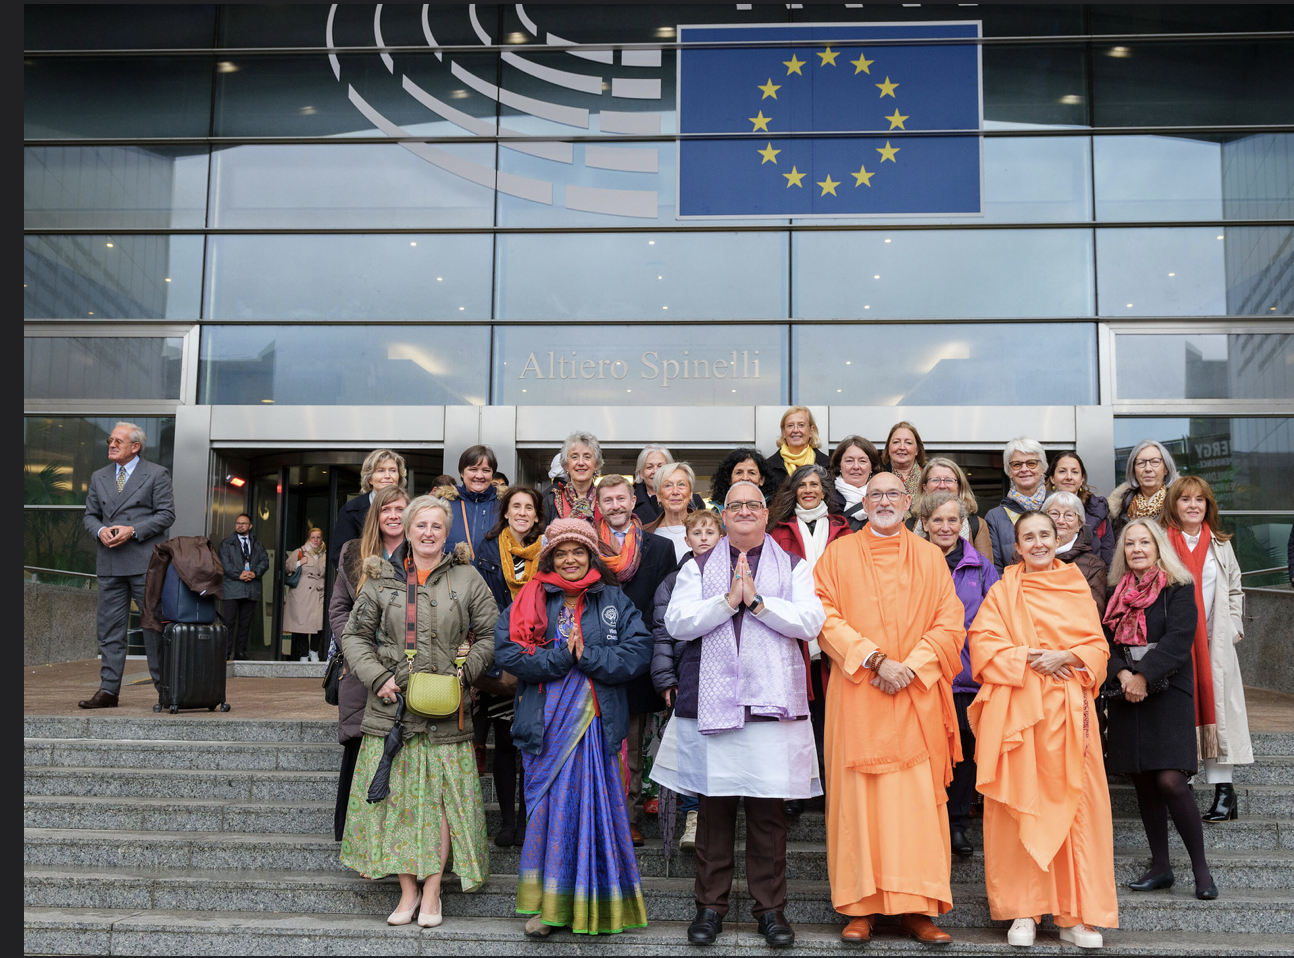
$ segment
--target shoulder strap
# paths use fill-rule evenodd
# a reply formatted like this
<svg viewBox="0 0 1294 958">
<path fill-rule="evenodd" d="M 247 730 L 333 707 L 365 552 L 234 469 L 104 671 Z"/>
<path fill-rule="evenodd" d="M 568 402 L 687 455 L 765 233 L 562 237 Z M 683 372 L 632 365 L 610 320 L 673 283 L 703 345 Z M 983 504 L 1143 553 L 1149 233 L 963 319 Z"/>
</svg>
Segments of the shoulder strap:
<svg viewBox="0 0 1294 958">
<path fill-rule="evenodd" d="M 411 664 L 416 654 L 417 616 L 417 591 L 418 583 L 417 570 L 410 555 L 406 557 L 406 587 L 407 585 L 405 652 Z"/>
<path fill-rule="evenodd" d="M 464 523 L 465 539 L 468 546 L 470 558 L 474 561 L 476 557 L 474 551 L 472 544 L 472 532 L 468 518 L 464 500 L 460 497 L 459 501 Z"/>
<path fill-rule="evenodd" d="M 986 593 L 984 586 L 984 582 L 983 561 L 976 566 L 979 584 L 979 589 L 982 598 Z"/>
<path fill-rule="evenodd" d="M 969 529 L 972 541 L 977 537 L 980 525 L 979 518 L 976 514 L 973 513 L 968 516 Z"/>
</svg>

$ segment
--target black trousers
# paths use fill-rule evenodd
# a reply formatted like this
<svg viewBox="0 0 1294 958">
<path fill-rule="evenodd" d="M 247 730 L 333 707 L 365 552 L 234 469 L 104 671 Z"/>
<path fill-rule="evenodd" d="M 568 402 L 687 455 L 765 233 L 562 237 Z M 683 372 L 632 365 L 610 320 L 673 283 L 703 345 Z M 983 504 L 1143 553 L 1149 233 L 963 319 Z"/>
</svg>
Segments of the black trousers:
<svg viewBox="0 0 1294 958">
<path fill-rule="evenodd" d="M 340 842 L 343 838 L 350 794 L 359 751 L 363 736 L 361 735 L 343 742 L 343 754 L 339 774 L 334 817 L 334 828 L 335 840 Z"/>
<path fill-rule="evenodd" d="M 227 659 L 247 659 L 247 649 L 253 616 L 259 600 L 248 599 L 223 599 L 223 619 L 228 631 L 227 646 Z"/>
<path fill-rule="evenodd" d="M 975 693 L 955 692 L 953 696 L 957 714 L 962 748 L 964 759 L 953 767 L 953 779 L 948 791 L 947 810 L 951 827 L 965 830 L 969 827 L 970 809 L 975 794 L 976 766 L 974 760 L 975 738 L 968 721 L 967 709 L 975 697 Z"/>
<path fill-rule="evenodd" d="M 746 869 L 748 889 L 753 900 L 752 913 L 757 918 L 768 912 L 784 910 L 786 902 L 786 823 L 783 799 L 728 796 L 700 796 L 696 843 L 696 873 L 694 891 L 697 908 L 710 908 L 725 917 L 729 908 L 728 899 L 735 868 L 735 836 L 738 802 L 745 802 L 746 832 Z"/>
</svg>

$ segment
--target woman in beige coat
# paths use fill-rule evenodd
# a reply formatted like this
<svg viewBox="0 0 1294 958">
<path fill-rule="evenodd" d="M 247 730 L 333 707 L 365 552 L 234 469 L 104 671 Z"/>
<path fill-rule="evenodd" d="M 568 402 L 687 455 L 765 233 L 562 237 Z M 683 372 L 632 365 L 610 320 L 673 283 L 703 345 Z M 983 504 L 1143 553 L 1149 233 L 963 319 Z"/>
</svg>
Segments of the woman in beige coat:
<svg viewBox="0 0 1294 958">
<path fill-rule="evenodd" d="M 1239 565 L 1228 535 L 1219 528 L 1217 503 L 1209 484 L 1197 475 L 1178 478 L 1169 486 L 1160 520 L 1168 529 L 1170 540 L 1187 568 L 1199 567 L 1198 586 L 1201 620 L 1206 622 L 1217 739 L 1217 755 L 1203 757 L 1204 781 L 1216 785 L 1212 808 L 1202 816 L 1204 821 L 1218 822 L 1238 819 L 1237 799 L 1232 784 L 1233 765 L 1254 763 L 1241 673 L 1234 645 L 1243 638 L 1243 595 Z M 1195 554 L 1203 546 L 1204 556 Z"/>
<path fill-rule="evenodd" d="M 306 543 L 288 554 L 284 567 L 289 574 L 300 567 L 301 573 L 297 586 L 285 588 L 283 631 L 292 633 L 292 658 L 315 662 L 320 661 L 318 640 L 323 626 L 324 589 L 327 551 L 324 544 L 322 530 L 316 527 L 311 528 Z"/>
</svg>

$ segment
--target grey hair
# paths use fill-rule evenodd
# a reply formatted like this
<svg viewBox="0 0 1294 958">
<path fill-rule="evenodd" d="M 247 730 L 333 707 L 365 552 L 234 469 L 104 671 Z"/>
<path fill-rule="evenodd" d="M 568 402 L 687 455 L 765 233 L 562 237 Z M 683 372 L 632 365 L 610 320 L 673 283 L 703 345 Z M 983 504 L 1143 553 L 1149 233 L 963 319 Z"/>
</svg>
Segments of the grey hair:
<svg viewBox="0 0 1294 958">
<path fill-rule="evenodd" d="M 1125 552 L 1125 540 L 1130 531 L 1139 525 L 1145 527 L 1150 533 L 1156 544 L 1158 554 L 1156 562 L 1166 573 L 1169 585 L 1180 585 L 1194 582 L 1193 576 L 1177 555 L 1176 550 L 1170 545 L 1165 532 L 1156 519 L 1149 517 L 1138 517 L 1128 522 L 1120 532 L 1109 569 L 1108 582 L 1111 587 L 1116 586 L 1128 570 Z"/>
<path fill-rule="evenodd" d="M 659 498 L 661 486 L 665 478 L 679 471 L 683 471 L 688 479 L 690 488 L 694 490 L 696 485 L 696 477 L 695 472 L 688 462 L 676 461 L 671 461 L 662 465 L 657 471 L 653 479 L 654 492 Z"/>
<path fill-rule="evenodd" d="M 950 502 L 956 502 L 959 508 L 959 519 L 965 521 L 968 515 L 965 503 L 958 494 L 944 492 L 938 492 L 923 497 L 918 508 L 918 514 L 923 527 L 927 525 L 930 518 L 937 509 Z M 928 537 L 928 529 L 925 533 Z"/>
<path fill-rule="evenodd" d="M 1010 478 L 1010 460 L 1013 454 L 1017 452 L 1035 455 L 1041 460 L 1040 469 L 1045 473 L 1048 466 L 1048 460 L 1044 449 L 1040 443 L 1028 437 L 1021 436 L 1009 440 L 1005 445 L 1003 451 L 1003 471 Z"/>
<path fill-rule="evenodd" d="M 764 498 L 763 490 L 755 483 L 749 480 L 741 480 L 734 483 L 729 487 L 727 495 L 725 498 L 725 506 L 727 501 L 727 497 L 730 497 L 733 489 L 743 485 L 752 487 L 757 491 L 760 501 L 763 502 Z"/>
<path fill-rule="evenodd" d="M 130 442 L 139 444 L 142 449 L 145 445 L 146 435 L 143 429 L 136 424 L 130 422 L 120 421 L 115 424 L 114 429 L 125 427 L 128 431 L 128 437 Z"/>
<path fill-rule="evenodd" d="M 1125 471 L 1125 480 L 1133 490 L 1140 490 L 1140 486 L 1136 478 L 1134 464 L 1139 453 L 1148 447 L 1154 446 L 1163 457 L 1166 470 L 1164 481 L 1165 489 L 1178 479 L 1178 472 L 1172 455 L 1162 443 L 1154 440 L 1146 439 L 1138 443 L 1133 449 L 1126 460 Z"/>
<path fill-rule="evenodd" d="M 453 516 L 451 508 L 448 502 L 440 497 L 425 494 L 411 500 L 402 512 L 402 524 L 407 538 L 411 538 L 410 532 L 413 522 L 419 513 L 431 508 L 441 509 L 445 517 L 447 535 L 452 528 L 453 522 Z"/>
<path fill-rule="evenodd" d="M 560 456 L 562 467 L 566 469 L 569 456 L 574 446 L 583 444 L 593 452 L 595 459 L 595 473 L 601 472 L 604 460 L 600 444 L 595 436 L 587 431 L 577 430 L 568 435 L 561 447 Z"/>
<path fill-rule="evenodd" d="M 1044 500 L 1041 511 L 1046 512 L 1053 503 L 1072 509 L 1078 515 L 1081 525 L 1086 524 L 1086 513 L 1081 498 L 1073 493 L 1065 491 L 1055 491 Z"/>
<path fill-rule="evenodd" d="M 673 462 L 674 458 L 670 450 L 665 445 L 654 443 L 650 443 L 643 447 L 637 458 L 634 476 L 636 480 L 642 480 L 642 474 L 649 456 L 653 453 L 659 453 L 664 455 L 666 464 Z"/>
</svg>

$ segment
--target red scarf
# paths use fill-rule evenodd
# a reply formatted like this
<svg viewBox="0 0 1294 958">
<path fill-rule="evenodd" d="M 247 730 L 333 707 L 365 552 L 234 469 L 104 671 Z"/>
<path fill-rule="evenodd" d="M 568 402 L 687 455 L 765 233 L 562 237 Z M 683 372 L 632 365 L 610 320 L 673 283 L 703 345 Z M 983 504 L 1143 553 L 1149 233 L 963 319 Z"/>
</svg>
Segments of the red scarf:
<svg viewBox="0 0 1294 958">
<path fill-rule="evenodd" d="M 581 620 L 586 589 L 600 581 L 600 571 L 591 567 L 584 577 L 575 581 L 568 581 L 555 572 L 539 572 L 523 586 L 512 604 L 509 625 L 509 639 L 521 647 L 523 653 L 533 655 L 537 647 L 549 644 L 546 635 L 548 624 L 545 583 L 559 587 L 569 596 L 577 596 L 574 612 L 576 623 Z"/>
<path fill-rule="evenodd" d="M 1193 575 L 1195 599 L 1198 612 L 1192 655 L 1195 684 L 1195 707 L 1198 744 L 1202 758 L 1214 758 L 1218 756 L 1215 701 L 1207 625 L 1208 615 L 1203 596 L 1203 571 L 1212 537 L 1208 525 L 1203 523 L 1196 548 L 1192 552 L 1181 529 L 1169 526 L 1168 537 L 1179 557 Z"/>
<path fill-rule="evenodd" d="M 631 516 L 631 523 L 622 545 L 617 541 L 608 521 L 600 518 L 594 524 L 599 537 L 599 554 L 616 575 L 618 582 L 622 585 L 631 580 L 638 570 L 642 553 L 642 538 L 644 534 L 640 519 L 636 516 Z"/>
<path fill-rule="evenodd" d="M 1146 575 L 1138 582 L 1135 574 L 1130 570 L 1126 572 L 1117 585 L 1102 621 L 1106 625 L 1114 629 L 1114 643 L 1129 646 L 1145 646 L 1147 642 L 1145 611 L 1158 597 L 1167 581 L 1167 575 L 1157 564 L 1153 572 Z"/>
</svg>

